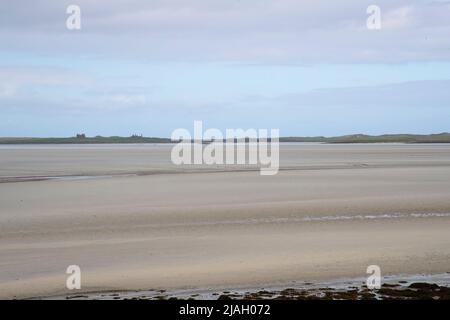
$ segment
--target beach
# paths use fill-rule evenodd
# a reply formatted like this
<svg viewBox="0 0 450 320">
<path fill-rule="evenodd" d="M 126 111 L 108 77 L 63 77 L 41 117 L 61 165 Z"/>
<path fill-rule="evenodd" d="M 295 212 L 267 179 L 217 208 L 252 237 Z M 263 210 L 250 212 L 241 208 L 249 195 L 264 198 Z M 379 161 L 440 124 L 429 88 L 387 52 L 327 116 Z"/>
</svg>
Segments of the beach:
<svg viewBox="0 0 450 320">
<path fill-rule="evenodd" d="M 244 288 L 282 285 L 287 287 L 299 282 L 333 281 L 337 279 L 365 277 L 367 265 L 379 265 L 383 275 L 424 275 L 447 274 L 450 270 L 450 144 L 325 144 L 281 143 L 280 148 L 280 172 L 272 176 L 261 176 L 257 167 L 244 165 L 226 166 L 176 166 L 170 162 L 171 144 L 101 145 L 20 145 L 0 146 L 0 298 L 39 298 L 96 292 L 166 290 L 195 290 L 221 288 Z M 77 264 L 82 270 L 81 290 L 66 289 L 66 267 Z"/>
</svg>

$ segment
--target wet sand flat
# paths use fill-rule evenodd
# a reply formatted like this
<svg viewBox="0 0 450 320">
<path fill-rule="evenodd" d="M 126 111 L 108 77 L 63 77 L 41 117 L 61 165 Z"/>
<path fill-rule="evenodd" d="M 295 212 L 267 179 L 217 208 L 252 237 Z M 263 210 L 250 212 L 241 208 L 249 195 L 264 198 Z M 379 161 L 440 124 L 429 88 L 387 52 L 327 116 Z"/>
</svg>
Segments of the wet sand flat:
<svg viewBox="0 0 450 320">
<path fill-rule="evenodd" d="M 80 265 L 82 272 L 82 292 L 109 290 L 134 290 L 256 286 L 294 281 L 308 281 L 365 276 L 366 267 L 371 264 L 378 264 L 384 274 L 434 274 L 450 272 L 450 145 L 410 145 L 396 144 L 350 145 L 282 144 L 280 152 L 281 170 L 276 176 L 262 176 L 251 167 L 176 167 L 170 163 L 170 145 L 141 146 L 0 146 L 0 234 L 0 297 L 7 298 L 65 294 L 66 269 L 68 265 Z M 17 182 L 20 177 L 51 177 L 58 179 Z"/>
</svg>

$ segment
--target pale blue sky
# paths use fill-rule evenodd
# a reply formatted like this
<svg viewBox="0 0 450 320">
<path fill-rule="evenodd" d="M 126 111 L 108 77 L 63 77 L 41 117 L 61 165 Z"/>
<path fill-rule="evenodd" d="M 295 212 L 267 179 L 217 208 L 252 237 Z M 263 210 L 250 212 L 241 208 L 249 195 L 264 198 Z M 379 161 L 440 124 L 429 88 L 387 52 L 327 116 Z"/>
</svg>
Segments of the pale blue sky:
<svg viewBox="0 0 450 320">
<path fill-rule="evenodd" d="M 147 136 L 169 136 L 174 129 L 181 127 L 192 129 L 193 120 L 204 120 L 204 127 L 231 128 L 279 128 L 281 136 L 334 135 L 357 133 L 428 133 L 450 131 L 450 3 L 443 1 L 380 1 L 384 26 L 379 32 L 365 29 L 367 2 L 347 0 L 341 8 L 330 7 L 330 2 L 319 1 L 315 4 L 292 0 L 233 2 L 232 6 L 221 0 L 214 7 L 201 0 L 173 1 L 132 2 L 134 6 L 124 6 L 124 1 L 104 1 L 105 8 L 85 1 L 79 1 L 82 12 L 82 29 L 78 31 L 65 30 L 65 2 L 38 1 L 32 11 L 19 3 L 7 5 L 0 22 L 0 136 L 71 136 L 80 131 L 90 135 L 126 135 L 141 133 Z"/>
</svg>

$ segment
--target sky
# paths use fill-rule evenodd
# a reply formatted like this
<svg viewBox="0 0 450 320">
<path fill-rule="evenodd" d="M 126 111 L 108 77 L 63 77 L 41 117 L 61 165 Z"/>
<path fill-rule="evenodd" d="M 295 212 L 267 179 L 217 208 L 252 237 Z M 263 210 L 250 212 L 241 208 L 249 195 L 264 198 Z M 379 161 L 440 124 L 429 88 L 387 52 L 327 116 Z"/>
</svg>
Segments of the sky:
<svg viewBox="0 0 450 320">
<path fill-rule="evenodd" d="M 102 136 L 141 134 L 148 136 L 170 137 L 173 130 L 184 127 L 192 132 L 194 120 L 202 120 L 204 128 L 231 128 L 280 129 L 280 136 L 331 136 L 347 134 L 422 133 L 450 132 L 450 1 L 444 0 L 370 0 L 315 1 L 293 0 L 72 0 L 68 0 L 2 1 L 0 13 L 0 136 L 61 137 L 84 133 L 90 136 Z M 69 30 L 66 25 L 68 5 L 78 5 L 81 10 L 81 30 Z M 380 7 L 381 29 L 368 29 L 366 22 L 370 15 L 367 11 L 369 4 Z"/>
</svg>

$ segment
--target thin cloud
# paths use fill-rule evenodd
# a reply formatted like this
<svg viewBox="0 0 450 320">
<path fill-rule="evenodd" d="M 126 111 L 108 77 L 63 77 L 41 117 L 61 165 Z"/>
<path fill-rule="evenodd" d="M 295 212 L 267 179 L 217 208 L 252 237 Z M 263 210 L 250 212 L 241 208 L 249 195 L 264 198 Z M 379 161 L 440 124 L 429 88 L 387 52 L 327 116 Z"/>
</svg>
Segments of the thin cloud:
<svg viewBox="0 0 450 320">
<path fill-rule="evenodd" d="M 450 47 L 450 8 L 446 2 L 391 0 L 381 0 L 377 2 L 382 11 L 382 30 L 372 32 L 366 28 L 367 10 L 370 1 L 350 0 L 334 3 L 327 1 L 270 0 L 258 1 L 202 0 L 129 1 L 109 0 L 91 1 L 81 0 L 77 2 L 82 9 L 82 30 L 73 33 L 65 29 L 66 9 L 70 1 L 38 1 L 33 3 L 34 10 L 29 10 L 29 3 L 18 0 L 9 2 L 0 14 L 2 49 L 28 49 L 38 52 L 85 54 L 114 57 L 146 58 L 175 61 L 209 60 L 232 61 L 248 61 L 260 63 L 370 63 L 450 60 L 450 51 L 443 49 Z"/>
</svg>

